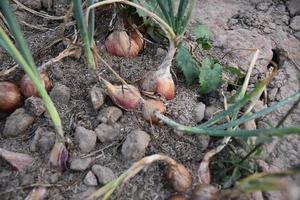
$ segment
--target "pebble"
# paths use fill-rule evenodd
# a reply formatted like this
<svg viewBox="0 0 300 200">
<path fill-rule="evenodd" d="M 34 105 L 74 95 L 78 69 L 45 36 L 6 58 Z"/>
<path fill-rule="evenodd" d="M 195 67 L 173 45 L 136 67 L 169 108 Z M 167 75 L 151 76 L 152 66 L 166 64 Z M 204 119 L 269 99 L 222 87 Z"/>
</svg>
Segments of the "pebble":
<svg viewBox="0 0 300 200">
<path fill-rule="evenodd" d="M 30 146 L 30 150 L 34 152 L 39 151 L 43 153 L 49 152 L 52 148 L 55 142 L 55 133 L 50 131 L 45 127 L 38 127 L 36 131 L 35 130 L 35 134 Z"/>
<path fill-rule="evenodd" d="M 76 171 L 83 171 L 87 169 L 90 165 L 92 161 L 92 159 L 88 157 L 88 158 L 81 159 L 79 158 L 73 159 L 70 164 L 70 169 Z"/>
<path fill-rule="evenodd" d="M 92 104 L 95 111 L 98 111 L 100 108 L 104 103 L 105 96 L 102 91 L 100 87 L 95 86 L 93 87 L 92 88 L 89 93 Z"/>
<path fill-rule="evenodd" d="M 20 135 L 20 134 L 24 133 L 25 130 L 32 125 L 34 121 L 34 117 L 26 113 L 24 108 L 20 108 L 18 109 L 17 109 L 8 117 L 7 118 L 3 132 L 3 136 L 7 137 L 11 137 Z"/>
<path fill-rule="evenodd" d="M 92 171 L 97 177 L 99 184 L 102 184 L 103 185 L 113 180 L 114 178 L 115 180 L 115 176 L 113 172 L 110 168 L 103 166 L 99 165 L 95 165 L 92 167 Z"/>
<path fill-rule="evenodd" d="M 296 31 L 300 31 L 300 15 L 298 16 L 294 16 L 296 17 L 292 18 L 290 25 L 291 28 Z"/>
<path fill-rule="evenodd" d="M 98 116 L 97 119 L 98 121 L 99 119 L 99 122 L 110 124 L 114 124 L 122 115 L 123 114 L 121 109 L 118 108 L 114 106 L 109 106 L 111 107 L 108 107 L 100 111 Z"/>
<path fill-rule="evenodd" d="M 59 179 L 59 174 L 57 173 L 53 173 L 50 177 L 49 179 L 51 180 L 49 180 L 51 184 L 55 184 Z"/>
<path fill-rule="evenodd" d="M 214 116 L 219 109 L 216 107 L 212 105 L 213 106 L 210 106 L 206 107 L 204 117 L 207 121 L 208 120 Z"/>
<path fill-rule="evenodd" d="M 256 124 L 254 119 L 251 120 L 246 122 L 242 125 L 242 129 L 249 130 L 255 130 L 256 128 Z"/>
<path fill-rule="evenodd" d="M 89 171 L 86 175 L 83 181 L 85 185 L 90 186 L 97 186 L 97 179 L 95 175 L 92 171 Z"/>
<path fill-rule="evenodd" d="M 156 55 L 157 56 L 164 56 L 166 54 L 166 50 L 162 48 L 157 48 Z"/>
<path fill-rule="evenodd" d="M 24 103 L 26 111 L 26 112 L 34 116 L 40 116 L 44 113 L 46 109 L 42 100 L 43 99 L 41 99 L 37 97 L 32 96 L 30 97 L 25 100 L 25 105 Z"/>
<path fill-rule="evenodd" d="M 91 151 L 95 148 L 96 144 L 97 137 L 94 131 L 86 129 L 86 128 L 80 126 L 78 127 L 77 127 L 74 134 L 75 140 L 76 143 L 78 144 L 81 151 L 87 153 Z"/>
<path fill-rule="evenodd" d="M 118 124 L 110 125 L 103 123 L 102 122 L 95 130 L 95 132 L 98 138 L 102 143 L 114 141 L 116 137 L 120 135 L 120 125 Z"/>
<path fill-rule="evenodd" d="M 126 159 L 135 160 L 142 158 L 144 155 L 147 147 L 150 141 L 150 137 L 146 132 L 138 130 L 136 130 L 134 131 L 128 135 L 125 141 L 122 146 L 122 151 L 121 149 L 122 154 Z"/>
<path fill-rule="evenodd" d="M 59 84 L 55 84 L 55 85 L 51 91 L 50 94 L 51 99 L 57 104 L 61 105 L 62 104 L 68 104 L 71 95 L 70 94 L 70 88 L 67 87 L 67 86 L 57 83 Z"/>
<path fill-rule="evenodd" d="M 197 123 L 198 121 L 198 123 L 201 122 L 204 118 L 206 105 L 203 103 L 201 102 L 195 106 L 193 112 L 194 117 Z"/>
</svg>

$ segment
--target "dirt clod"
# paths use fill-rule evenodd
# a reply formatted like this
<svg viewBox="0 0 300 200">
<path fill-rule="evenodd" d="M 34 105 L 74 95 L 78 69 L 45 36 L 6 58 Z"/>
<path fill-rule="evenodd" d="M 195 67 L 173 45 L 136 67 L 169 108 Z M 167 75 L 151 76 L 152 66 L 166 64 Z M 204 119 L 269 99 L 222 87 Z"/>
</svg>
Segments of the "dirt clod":
<svg viewBox="0 0 300 200">
<path fill-rule="evenodd" d="M 70 169 L 76 171 L 83 171 L 87 169 L 90 165 L 92 161 L 92 159 L 88 157 L 89 158 L 79 159 L 81 158 L 76 158 L 71 161 L 70 165 Z"/>
<path fill-rule="evenodd" d="M 296 17 L 292 18 L 290 26 L 293 30 L 298 31 L 300 30 L 300 16 L 294 16 Z"/>
<path fill-rule="evenodd" d="M 23 133 L 34 121 L 34 117 L 26 113 L 24 108 L 20 108 L 16 110 L 7 118 L 3 132 L 3 136 L 8 137 L 17 136 Z"/>
<path fill-rule="evenodd" d="M 122 155 L 127 159 L 136 160 L 142 158 L 144 155 L 147 147 L 150 141 L 150 137 L 146 132 L 138 130 L 136 130 L 127 136 L 127 137 L 125 141 L 122 146 Z"/>
<path fill-rule="evenodd" d="M 115 176 L 113 172 L 110 168 L 103 166 L 99 165 L 95 165 L 92 167 L 92 171 L 97 177 L 99 184 L 103 184 L 102 185 L 107 183 L 113 180 L 114 178 L 115 180 Z"/>
<path fill-rule="evenodd" d="M 25 101 L 25 106 L 26 112 L 32 115 L 37 116 L 41 116 L 45 111 L 46 110 L 42 100 L 40 98 L 32 96 L 32 97 L 27 98 Z"/>
<path fill-rule="evenodd" d="M 77 127 L 74 134 L 75 138 L 75 142 L 78 144 L 81 151 L 87 153 L 91 151 L 95 148 L 96 142 L 97 137 L 96 136 L 95 132 L 91 130 L 89 130 L 83 127 Z"/>
<path fill-rule="evenodd" d="M 98 116 L 97 119 L 98 120 L 103 123 L 112 124 L 114 124 L 122 115 L 122 110 L 114 106 L 109 106 L 111 107 L 108 107 L 100 111 Z"/>
<path fill-rule="evenodd" d="M 92 104 L 95 111 L 98 111 L 103 104 L 104 102 L 105 96 L 102 91 L 100 87 L 95 86 L 93 87 L 92 88 L 89 93 Z"/>
<path fill-rule="evenodd" d="M 60 105 L 64 104 L 68 104 L 68 103 L 70 99 L 70 88 L 67 87 L 67 86 L 60 84 L 55 84 L 55 85 L 51 91 L 50 94 L 51 99 L 57 104 Z"/>
<path fill-rule="evenodd" d="M 92 171 L 89 171 L 86 175 L 83 181 L 85 185 L 90 186 L 97 186 L 97 179 L 95 175 Z"/>
<path fill-rule="evenodd" d="M 120 135 L 120 126 L 119 124 L 109 125 L 105 123 L 101 123 L 95 130 L 95 132 L 98 138 L 102 143 L 114 141 L 116 137 Z"/>
<path fill-rule="evenodd" d="M 216 107 L 212 105 L 213 106 L 210 106 L 206 107 L 204 117 L 207 121 L 208 120 L 214 116 L 217 112 L 219 109 Z"/>
<path fill-rule="evenodd" d="M 39 127 L 35 132 L 35 134 L 30 146 L 30 150 L 33 151 L 38 151 L 43 153 L 47 152 L 51 150 L 55 142 L 55 133 L 51 131 L 44 127 Z"/>
<path fill-rule="evenodd" d="M 201 102 L 194 108 L 193 113 L 194 117 L 196 121 L 197 122 L 201 122 L 204 118 L 206 105 L 203 103 Z"/>
</svg>

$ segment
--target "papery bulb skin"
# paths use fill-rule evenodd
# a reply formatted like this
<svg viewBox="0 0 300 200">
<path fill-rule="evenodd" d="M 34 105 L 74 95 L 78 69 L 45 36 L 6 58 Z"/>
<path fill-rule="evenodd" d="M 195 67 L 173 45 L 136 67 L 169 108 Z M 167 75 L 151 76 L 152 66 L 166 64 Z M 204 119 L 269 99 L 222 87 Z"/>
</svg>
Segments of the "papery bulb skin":
<svg viewBox="0 0 300 200">
<path fill-rule="evenodd" d="M 167 110 L 166 109 L 162 101 L 158 100 L 151 99 L 147 100 L 143 103 L 142 112 L 143 117 L 147 122 L 156 123 L 160 120 L 155 116 L 155 111 L 160 111 L 158 112 L 163 113 Z"/>
<path fill-rule="evenodd" d="M 58 167 L 63 171 L 67 170 L 67 165 L 69 157 L 69 155 L 68 151 L 63 143 L 61 142 L 56 141 L 56 142 L 53 147 L 50 153 L 50 163 L 54 166 Z"/>
<path fill-rule="evenodd" d="M 142 80 L 140 85 L 142 89 L 143 90 L 149 92 L 153 92 L 163 97 L 167 100 L 172 100 L 175 96 L 176 91 L 174 82 L 171 73 L 167 70 L 159 70 L 157 71 L 152 71 L 147 73 Z"/>
<path fill-rule="evenodd" d="M 128 35 L 126 31 L 114 31 L 106 38 L 105 43 L 105 45 L 107 52 L 111 54 L 111 55 L 130 58 L 137 56 L 140 51 L 143 47 L 143 39 L 134 31 Z"/>
<path fill-rule="evenodd" d="M 135 87 L 131 85 L 128 86 L 130 87 L 129 89 L 126 85 L 120 86 L 115 86 L 109 83 L 110 82 L 105 82 L 108 95 L 116 105 L 117 105 L 121 108 L 127 111 L 131 111 L 135 109 L 140 105 L 141 95 L 138 89 Z"/>
<path fill-rule="evenodd" d="M 22 95 L 21 95 L 20 91 L 16 85 L 10 82 L 6 81 L 2 82 L 0 82 L 0 112 L 11 112 L 22 105 L 23 99 Z"/>
<path fill-rule="evenodd" d="M 33 96 L 39 97 L 39 94 L 36 88 L 33 83 L 27 75 L 24 75 L 22 79 L 21 78 L 20 86 L 21 94 L 22 92 L 23 96 L 27 98 Z M 49 78 L 47 74 L 48 73 L 42 72 L 40 75 L 41 81 L 43 85 L 47 92 L 48 91 L 52 88 L 52 82 Z"/>
<path fill-rule="evenodd" d="M 166 99 L 167 100 L 172 100 L 175 96 L 175 85 L 171 75 L 170 73 L 170 76 L 168 75 L 160 77 L 158 77 L 157 82 L 157 84 L 156 93 L 160 95 Z"/>
<path fill-rule="evenodd" d="M 168 182 L 172 187 L 175 191 L 180 192 L 185 192 L 192 187 L 192 177 L 188 170 L 182 164 L 176 163 L 178 164 L 171 164 L 168 166 L 166 175 Z"/>
</svg>

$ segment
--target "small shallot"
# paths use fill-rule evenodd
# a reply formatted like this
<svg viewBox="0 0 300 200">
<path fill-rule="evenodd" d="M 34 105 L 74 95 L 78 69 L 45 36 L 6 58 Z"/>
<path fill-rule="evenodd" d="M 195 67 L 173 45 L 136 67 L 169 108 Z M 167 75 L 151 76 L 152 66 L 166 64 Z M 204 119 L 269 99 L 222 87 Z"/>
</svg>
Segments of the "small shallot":
<svg viewBox="0 0 300 200">
<path fill-rule="evenodd" d="M 22 93 L 26 98 L 32 96 L 39 96 L 39 94 L 36 88 L 33 83 L 27 75 L 24 75 L 22 79 L 21 78 L 20 89 Z M 39 74 L 43 85 L 48 92 L 50 90 L 52 86 L 52 82 L 49 78 L 47 74 L 48 73 L 43 72 Z"/>
<path fill-rule="evenodd" d="M 10 82 L 4 81 L 5 82 L 0 82 L 0 112 L 11 112 L 22 105 L 22 96 L 17 86 L 14 84 Z"/>
<path fill-rule="evenodd" d="M 131 111 L 135 109 L 139 106 L 141 99 L 141 95 L 138 89 L 135 87 L 131 85 L 125 86 L 127 85 L 124 85 L 116 86 L 103 79 L 102 79 L 105 85 L 107 94 L 111 98 L 113 102 L 121 108 L 127 111 Z"/>
<path fill-rule="evenodd" d="M 4 149 L 2 148 L 0 148 L 0 157 L 1 157 L 5 160 L 16 169 L 19 171 L 23 170 L 24 169 L 33 163 L 33 158 L 29 155 L 21 153 L 12 152 Z"/>
<path fill-rule="evenodd" d="M 140 51 L 143 47 L 144 42 L 143 39 L 137 31 L 133 31 L 128 34 L 126 31 L 123 31 L 115 30 L 106 38 L 105 45 L 107 52 L 115 56 L 126 57 L 131 58 L 137 56 Z"/>
<path fill-rule="evenodd" d="M 154 123 L 158 122 L 159 119 L 155 116 L 155 111 L 159 111 L 160 113 L 164 113 L 166 109 L 162 101 L 158 100 L 148 99 L 150 100 L 146 100 L 143 104 L 142 110 L 142 114 L 144 119 L 149 122 Z"/>
<path fill-rule="evenodd" d="M 188 170 L 181 164 L 177 163 L 175 164 L 169 164 L 167 170 L 166 176 L 169 183 L 173 188 L 175 191 L 180 192 L 186 192 L 192 185 L 192 177 Z"/>
</svg>

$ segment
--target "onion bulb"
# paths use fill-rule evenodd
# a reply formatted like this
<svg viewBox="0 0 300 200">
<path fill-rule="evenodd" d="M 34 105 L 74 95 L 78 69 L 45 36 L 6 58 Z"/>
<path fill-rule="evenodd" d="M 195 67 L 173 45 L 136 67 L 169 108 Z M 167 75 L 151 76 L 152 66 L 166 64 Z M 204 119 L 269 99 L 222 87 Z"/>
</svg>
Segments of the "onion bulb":
<svg viewBox="0 0 300 200">
<path fill-rule="evenodd" d="M 192 185 L 192 177 L 188 170 L 181 164 L 177 163 L 175 164 L 169 164 L 166 175 L 168 183 L 172 186 L 175 191 L 180 192 L 186 192 Z"/>
<path fill-rule="evenodd" d="M 161 112 L 159 113 L 164 113 L 166 109 L 162 101 L 158 100 L 148 99 L 150 100 L 146 100 L 143 104 L 142 110 L 142 114 L 144 119 L 149 122 L 154 123 L 158 122 L 159 119 L 155 116 L 154 112 L 157 111 Z"/>
<path fill-rule="evenodd" d="M 115 56 L 126 57 L 131 58 L 137 56 L 140 51 L 141 50 L 142 50 L 144 44 L 144 40 L 143 39 L 137 31 L 133 31 L 129 34 L 125 31 L 114 31 L 106 38 L 105 45 L 106 49 L 108 53 Z"/>
<path fill-rule="evenodd" d="M 21 78 L 20 89 L 22 93 L 26 98 L 31 96 L 35 96 L 38 97 L 39 95 L 39 94 L 33 83 L 27 75 L 24 75 L 22 79 Z M 46 90 L 48 91 L 50 90 L 52 86 L 52 82 L 49 78 L 47 74 L 48 73 L 43 72 L 39 74 L 43 85 Z"/>
<path fill-rule="evenodd" d="M 0 82 L 0 111 L 3 112 L 11 112 L 22 105 L 22 96 L 17 86 L 14 84 L 10 82 L 4 81 L 5 82 Z"/>
<path fill-rule="evenodd" d="M 143 78 L 141 83 L 141 87 L 144 91 L 153 92 L 163 97 L 167 100 L 172 100 L 175 96 L 175 86 L 170 70 L 162 69 L 158 69 L 160 70 L 148 72 Z"/>
<path fill-rule="evenodd" d="M 109 97 L 111 98 L 113 102 L 121 108 L 127 111 L 131 111 L 135 109 L 139 106 L 141 98 L 141 95 L 138 89 L 135 87 L 131 85 L 127 85 L 130 87 L 128 87 L 125 85 L 116 86 L 103 79 L 103 81 L 106 87 L 106 91 Z"/>
</svg>

